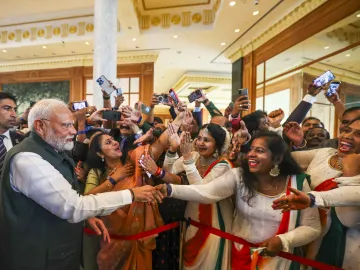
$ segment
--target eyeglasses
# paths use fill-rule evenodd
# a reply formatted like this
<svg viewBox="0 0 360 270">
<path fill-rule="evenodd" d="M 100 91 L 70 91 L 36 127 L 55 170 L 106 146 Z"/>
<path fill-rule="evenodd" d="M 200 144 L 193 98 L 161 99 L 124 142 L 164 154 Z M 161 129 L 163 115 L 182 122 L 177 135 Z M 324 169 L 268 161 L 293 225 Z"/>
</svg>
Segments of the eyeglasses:
<svg viewBox="0 0 360 270">
<path fill-rule="evenodd" d="M 69 129 L 73 127 L 74 127 L 74 123 L 72 122 L 67 122 L 63 123 L 60 123 L 60 124 L 63 128 L 68 130 Z M 50 123 L 50 120 L 48 119 L 39 119 L 45 121 L 49 121 Z"/>
</svg>

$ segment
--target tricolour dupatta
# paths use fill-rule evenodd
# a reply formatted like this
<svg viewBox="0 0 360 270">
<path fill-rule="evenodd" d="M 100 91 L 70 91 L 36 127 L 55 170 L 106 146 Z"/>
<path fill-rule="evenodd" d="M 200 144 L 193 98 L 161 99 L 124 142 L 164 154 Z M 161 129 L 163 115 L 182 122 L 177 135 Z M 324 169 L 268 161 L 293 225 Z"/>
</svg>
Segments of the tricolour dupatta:
<svg viewBox="0 0 360 270">
<path fill-rule="evenodd" d="M 201 229 L 198 229 L 194 237 L 188 240 L 184 245 L 184 256 L 183 254 L 184 265 L 189 267 L 194 265 L 196 261 L 198 255 L 201 250 L 205 245 L 207 239 L 210 233 Z M 212 226 L 212 209 L 213 205 L 216 205 L 217 209 L 218 219 L 219 225 L 221 230 L 225 231 L 225 226 L 220 207 L 218 202 L 214 204 L 199 204 L 199 222 L 203 224 L 208 226 Z M 224 249 L 225 243 L 225 239 L 221 239 L 217 262 L 213 269 L 221 269 L 221 265 Z M 203 177 L 205 177 L 217 164 L 222 163 L 227 163 L 233 169 L 233 165 L 228 159 L 222 158 L 213 162 L 209 167 L 205 173 Z"/>
</svg>

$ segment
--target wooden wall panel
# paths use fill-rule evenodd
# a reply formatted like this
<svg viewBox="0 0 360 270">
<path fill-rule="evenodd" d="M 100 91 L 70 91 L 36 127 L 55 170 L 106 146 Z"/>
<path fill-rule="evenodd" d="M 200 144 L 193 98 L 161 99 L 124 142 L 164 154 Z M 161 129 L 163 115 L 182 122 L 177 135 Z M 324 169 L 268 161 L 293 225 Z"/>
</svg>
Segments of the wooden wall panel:
<svg viewBox="0 0 360 270">
<path fill-rule="evenodd" d="M 93 78 L 93 67 L 73 67 L 71 68 L 52 69 L 11 72 L 0 73 L 0 88 L 2 84 L 25 82 L 40 82 L 57 81 L 70 80 L 70 101 L 76 101 L 86 99 L 86 80 Z M 137 64 L 132 64 L 118 65 L 117 70 L 117 77 L 140 77 L 140 99 L 146 103 L 150 103 L 151 97 L 154 91 L 153 87 L 154 83 L 154 63 L 141 63 Z"/>
</svg>

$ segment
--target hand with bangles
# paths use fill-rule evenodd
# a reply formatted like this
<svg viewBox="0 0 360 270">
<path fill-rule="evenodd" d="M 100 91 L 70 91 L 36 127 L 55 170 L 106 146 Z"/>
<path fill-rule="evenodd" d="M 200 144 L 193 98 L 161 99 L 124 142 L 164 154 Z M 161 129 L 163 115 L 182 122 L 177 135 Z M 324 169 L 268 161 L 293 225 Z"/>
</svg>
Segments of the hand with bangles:
<svg viewBox="0 0 360 270">
<path fill-rule="evenodd" d="M 139 163 L 141 166 L 143 168 L 152 175 L 156 175 L 156 173 L 159 169 L 159 168 L 153 159 L 148 155 L 147 156 L 143 156 L 139 161 Z"/>
<path fill-rule="evenodd" d="M 288 189 L 293 193 L 293 194 L 285 196 L 273 201 L 272 209 L 277 210 L 282 210 L 283 213 L 286 212 L 293 210 L 300 210 L 305 209 L 311 206 L 311 196 L 303 192 L 293 188 Z"/>
</svg>

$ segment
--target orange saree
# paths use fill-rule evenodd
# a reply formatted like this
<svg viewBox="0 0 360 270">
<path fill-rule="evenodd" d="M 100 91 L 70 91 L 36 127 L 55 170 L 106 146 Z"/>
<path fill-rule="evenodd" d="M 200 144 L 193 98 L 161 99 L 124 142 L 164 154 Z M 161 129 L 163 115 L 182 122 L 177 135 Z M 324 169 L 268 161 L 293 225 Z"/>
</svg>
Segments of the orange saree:
<svg viewBox="0 0 360 270">
<path fill-rule="evenodd" d="M 120 240 L 111 239 L 111 243 L 101 243 L 101 247 L 97 259 L 99 270 L 125 270 L 129 269 L 144 270 L 152 269 L 152 251 L 156 248 L 155 236 L 149 237 L 134 241 Z M 135 202 L 130 205 L 118 209 L 110 215 L 102 218 L 110 234 L 121 235 L 133 235 L 148 230 L 156 228 L 164 224 L 158 210 L 158 205 L 149 205 L 146 203 Z M 135 164 L 135 174 L 120 181 L 115 185 L 112 191 L 117 191 L 142 186 L 150 183 L 151 179 L 145 179 L 138 163 L 139 158 L 150 148 L 147 146 L 141 146 L 129 153 L 131 161 Z"/>
</svg>

